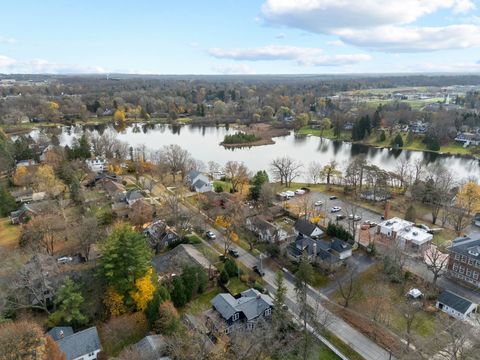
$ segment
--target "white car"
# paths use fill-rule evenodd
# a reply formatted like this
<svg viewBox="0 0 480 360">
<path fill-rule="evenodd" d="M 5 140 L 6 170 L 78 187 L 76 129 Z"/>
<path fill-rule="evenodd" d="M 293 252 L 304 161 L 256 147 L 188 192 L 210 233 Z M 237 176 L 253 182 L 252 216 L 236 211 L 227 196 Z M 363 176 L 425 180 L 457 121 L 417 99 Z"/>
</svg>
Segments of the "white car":
<svg viewBox="0 0 480 360">
<path fill-rule="evenodd" d="M 342 210 L 341 207 L 337 206 L 335 206 L 331 208 L 331 213 L 333 213 L 338 212 Z"/>
<path fill-rule="evenodd" d="M 297 189 L 295 192 L 296 195 L 301 195 L 305 194 L 305 190 L 301 189 Z"/>
<path fill-rule="evenodd" d="M 285 194 L 287 197 L 294 197 L 295 195 L 296 194 L 292 191 L 286 191 Z"/>
<path fill-rule="evenodd" d="M 348 220 L 359 221 L 361 220 L 361 216 L 357 215 L 349 214 L 348 218 L 350 219 Z"/>
<path fill-rule="evenodd" d="M 323 201 L 318 200 L 318 202 L 317 200 L 314 204 L 314 206 L 319 207 L 323 205 Z"/>
<path fill-rule="evenodd" d="M 72 257 L 64 256 L 59 258 L 58 257 L 57 262 L 60 264 L 64 264 L 69 263 L 73 261 L 73 258 Z"/>
</svg>

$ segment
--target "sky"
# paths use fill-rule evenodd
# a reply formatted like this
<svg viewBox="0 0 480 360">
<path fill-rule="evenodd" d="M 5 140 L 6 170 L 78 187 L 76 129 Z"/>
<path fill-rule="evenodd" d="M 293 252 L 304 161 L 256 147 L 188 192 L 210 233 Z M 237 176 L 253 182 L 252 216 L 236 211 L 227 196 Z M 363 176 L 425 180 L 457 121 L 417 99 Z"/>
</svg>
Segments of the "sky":
<svg viewBox="0 0 480 360">
<path fill-rule="evenodd" d="M 462 72 L 480 72 L 480 0 L 190 0 L 136 1 L 108 0 L 41 0 L 2 1 L 0 23 L 0 73 L 48 73 L 57 74 L 90 73 L 173 74 L 320 74 L 343 73 Z"/>
</svg>

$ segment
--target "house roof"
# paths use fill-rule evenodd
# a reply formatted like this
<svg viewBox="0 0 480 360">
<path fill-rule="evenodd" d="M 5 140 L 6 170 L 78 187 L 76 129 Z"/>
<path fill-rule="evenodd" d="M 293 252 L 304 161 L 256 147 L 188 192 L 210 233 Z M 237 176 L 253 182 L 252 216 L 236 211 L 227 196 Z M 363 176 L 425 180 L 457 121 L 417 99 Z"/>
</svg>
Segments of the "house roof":
<svg viewBox="0 0 480 360">
<path fill-rule="evenodd" d="M 336 252 L 340 253 L 348 251 L 352 249 L 351 245 L 346 242 L 341 240 L 337 238 L 333 238 L 331 242 L 331 246 L 332 250 L 336 251 Z"/>
<path fill-rule="evenodd" d="M 447 306 L 463 314 L 465 314 L 470 307 L 470 306 L 474 304 L 473 302 L 454 293 L 447 290 L 444 290 L 438 297 L 438 302 Z"/>
<path fill-rule="evenodd" d="M 72 360 L 95 351 L 101 349 L 100 341 L 96 327 L 92 327 L 78 332 L 60 339 L 57 342 L 62 352 L 66 353 L 67 360 Z"/>
<path fill-rule="evenodd" d="M 410 227 L 414 225 L 413 223 L 397 217 L 392 218 L 384 221 L 379 224 L 380 227 L 390 228 L 392 231 L 397 233 L 401 230 L 407 227 Z"/>
<path fill-rule="evenodd" d="M 302 219 L 298 219 L 295 223 L 294 228 L 300 233 L 304 235 L 310 236 L 315 230 L 318 227 L 314 224 L 306 220 Z"/>
<path fill-rule="evenodd" d="M 167 347 L 167 343 L 163 335 L 148 335 L 135 344 L 136 349 L 140 352 L 142 358 L 151 359 L 155 359 L 159 356 L 163 355 Z"/>
<path fill-rule="evenodd" d="M 254 289 L 249 289 L 241 293 L 241 298 L 235 299 L 230 293 L 223 293 L 219 294 L 212 299 L 211 302 L 213 306 L 222 316 L 226 320 L 230 319 L 236 312 L 242 312 L 248 321 L 252 320 L 263 314 L 265 310 L 273 306 L 273 302 L 270 296 L 261 293 Z"/>
<path fill-rule="evenodd" d="M 273 224 L 266 220 L 264 216 L 260 215 L 256 215 L 258 216 L 253 216 L 249 218 L 251 223 L 260 230 L 264 231 L 266 230 L 270 230 L 273 232 L 277 230 L 277 227 Z"/>
<path fill-rule="evenodd" d="M 199 189 L 208 184 L 209 183 L 207 183 L 201 179 L 198 179 L 193 185 L 194 188 Z"/>
<path fill-rule="evenodd" d="M 450 251 L 464 255 L 475 259 L 480 260 L 480 235 L 474 238 L 470 237 L 460 237 L 453 240 L 450 248 L 449 249 Z"/>
<path fill-rule="evenodd" d="M 125 187 L 121 184 L 120 184 L 113 180 L 108 178 L 109 179 L 106 179 L 103 185 L 104 188 L 108 193 L 113 194 L 118 193 L 122 193 L 126 191 Z"/>
<path fill-rule="evenodd" d="M 197 178 L 201 173 L 198 171 L 193 170 L 189 172 L 186 177 L 189 182 L 191 182 Z"/>
<path fill-rule="evenodd" d="M 143 196 L 140 190 L 129 190 L 126 195 L 127 202 L 128 201 L 137 200 L 143 198 Z"/>
<path fill-rule="evenodd" d="M 63 330 L 63 337 L 66 337 L 72 335 L 74 332 L 72 327 L 55 327 L 50 330 L 46 333 L 49 335 L 56 341 L 57 341 L 62 338 L 61 333 Z"/>
</svg>

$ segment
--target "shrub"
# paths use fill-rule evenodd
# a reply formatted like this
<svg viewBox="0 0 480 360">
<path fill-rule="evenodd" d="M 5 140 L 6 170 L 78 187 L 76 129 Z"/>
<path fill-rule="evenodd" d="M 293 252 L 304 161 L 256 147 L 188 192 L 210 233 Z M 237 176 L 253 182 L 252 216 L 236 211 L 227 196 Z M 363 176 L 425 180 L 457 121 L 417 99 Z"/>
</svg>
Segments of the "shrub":
<svg viewBox="0 0 480 360">
<path fill-rule="evenodd" d="M 224 191 L 223 185 L 219 183 L 215 183 L 214 186 L 214 190 L 216 193 L 220 193 Z"/>
<path fill-rule="evenodd" d="M 407 209 L 406 213 L 405 214 L 405 220 L 416 223 L 415 222 L 416 220 L 416 210 L 414 206 L 412 205 L 410 205 Z"/>
<path fill-rule="evenodd" d="M 178 328 L 180 322 L 179 319 L 179 315 L 172 302 L 170 301 L 165 301 L 160 305 L 159 310 L 159 319 L 155 323 L 154 330 L 162 334 L 168 335 L 172 335 Z"/>
<path fill-rule="evenodd" d="M 393 140 L 392 142 L 392 146 L 395 146 L 400 148 L 403 147 L 404 144 L 403 141 L 401 134 L 397 134 Z"/>
<path fill-rule="evenodd" d="M 259 138 L 253 134 L 247 134 L 243 132 L 236 132 L 235 134 L 229 135 L 225 135 L 223 143 L 226 144 L 234 144 L 247 143 L 255 141 L 261 139 Z"/>
<path fill-rule="evenodd" d="M 221 271 L 219 279 L 221 284 L 226 285 L 229 281 L 229 276 L 226 270 L 225 269 Z"/>
<path fill-rule="evenodd" d="M 224 269 L 228 274 L 230 278 L 238 276 L 238 268 L 234 260 L 233 260 L 229 258 L 225 261 L 224 268 Z"/>
<path fill-rule="evenodd" d="M 329 223 L 326 230 L 327 235 L 331 236 L 332 237 L 336 237 L 342 240 L 349 242 L 353 241 L 353 235 L 345 229 L 342 225 L 338 225 L 331 222 L 329 222 Z"/>
</svg>

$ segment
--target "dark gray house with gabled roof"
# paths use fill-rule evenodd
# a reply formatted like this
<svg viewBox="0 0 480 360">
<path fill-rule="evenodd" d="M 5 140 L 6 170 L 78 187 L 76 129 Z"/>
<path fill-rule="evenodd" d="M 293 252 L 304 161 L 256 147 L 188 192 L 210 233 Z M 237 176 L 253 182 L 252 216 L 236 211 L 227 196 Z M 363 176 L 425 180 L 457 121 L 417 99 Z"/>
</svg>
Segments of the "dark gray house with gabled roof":
<svg viewBox="0 0 480 360">
<path fill-rule="evenodd" d="M 467 299 L 461 296 L 447 290 L 445 290 L 439 295 L 436 303 L 436 307 L 442 311 L 456 318 L 461 320 L 465 320 L 471 317 L 477 312 L 478 305 Z"/>
<path fill-rule="evenodd" d="M 96 360 L 101 348 L 100 341 L 96 327 L 91 327 L 87 329 L 74 333 L 72 327 L 56 327 L 47 332 L 57 343 L 60 349 L 66 356 L 66 360 Z"/>
<path fill-rule="evenodd" d="M 307 236 L 316 239 L 320 238 L 324 236 L 324 232 L 316 225 L 304 219 L 299 219 L 295 222 L 294 227 L 295 233 Z"/>
<path fill-rule="evenodd" d="M 257 321 L 262 318 L 269 318 L 272 312 L 273 306 L 273 301 L 270 296 L 263 294 L 256 290 L 251 288 L 241 293 L 240 298 L 234 298 L 230 293 L 221 293 L 214 297 L 211 301 L 213 308 L 218 312 L 225 323 L 226 327 L 225 331 L 227 334 L 236 329 L 242 328 L 245 329 L 253 329 Z"/>
</svg>

